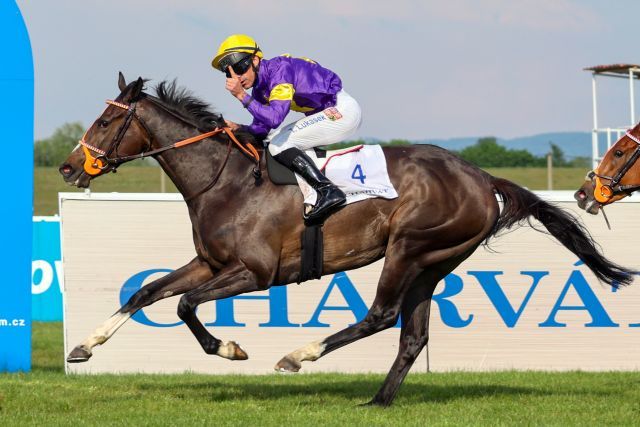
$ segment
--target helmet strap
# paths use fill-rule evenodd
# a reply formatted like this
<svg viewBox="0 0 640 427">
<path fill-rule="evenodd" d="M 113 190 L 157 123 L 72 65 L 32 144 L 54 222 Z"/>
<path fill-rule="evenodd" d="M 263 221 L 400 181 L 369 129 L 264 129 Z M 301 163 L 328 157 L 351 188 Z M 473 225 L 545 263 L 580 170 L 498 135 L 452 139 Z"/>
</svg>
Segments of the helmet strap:
<svg viewBox="0 0 640 427">
<path fill-rule="evenodd" d="M 251 63 L 251 67 L 256 76 L 256 78 L 254 79 L 253 88 L 257 84 L 258 78 L 257 79 L 260 66 L 260 58 L 257 59 L 259 59 L 258 66 L 254 65 L 253 60 Z M 255 54 L 254 57 L 256 57 Z"/>
</svg>

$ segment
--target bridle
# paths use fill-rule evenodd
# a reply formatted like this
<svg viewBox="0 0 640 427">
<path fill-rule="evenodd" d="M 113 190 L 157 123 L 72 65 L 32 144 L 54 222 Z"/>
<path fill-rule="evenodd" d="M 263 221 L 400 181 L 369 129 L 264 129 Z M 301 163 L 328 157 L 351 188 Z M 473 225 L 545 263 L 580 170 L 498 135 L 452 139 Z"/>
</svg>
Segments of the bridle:
<svg viewBox="0 0 640 427">
<path fill-rule="evenodd" d="M 110 100 L 105 103 L 127 110 L 127 114 L 123 123 L 105 151 L 87 143 L 85 140 L 88 130 L 85 133 L 79 143 L 83 148 L 85 159 L 84 169 L 87 174 L 94 176 L 104 172 L 110 167 L 109 171 L 115 171 L 119 165 L 133 159 L 145 157 L 149 156 L 150 150 L 153 140 L 153 135 L 146 123 L 136 112 L 136 102 L 129 105 Z M 117 156 L 119 146 L 132 122 L 134 117 L 143 127 L 149 138 L 147 146 L 143 152 L 137 155 L 121 157 Z M 96 152 L 98 156 L 92 156 L 91 151 Z M 115 151 L 116 157 L 110 157 Z"/>
<path fill-rule="evenodd" d="M 640 184 L 619 185 L 620 181 L 640 157 L 640 138 L 632 135 L 629 129 L 623 137 L 626 136 L 638 145 L 632 154 L 613 177 L 603 175 L 598 173 L 598 169 L 591 171 L 588 176 L 590 179 L 595 180 L 594 198 L 601 203 L 607 203 L 613 197 L 618 194 L 625 193 L 629 195 L 634 191 L 640 189 Z M 606 185 L 602 184 L 601 179 L 609 180 L 609 184 Z M 618 141 L 622 139 L 621 137 Z"/>
<path fill-rule="evenodd" d="M 261 175 L 259 164 L 260 156 L 256 148 L 251 145 L 240 142 L 229 127 L 217 127 L 211 131 L 200 134 L 157 149 L 152 149 L 154 139 L 153 134 L 145 121 L 136 111 L 137 102 L 126 104 L 106 99 L 107 104 L 126 110 L 127 112 L 124 122 L 105 151 L 87 143 L 85 140 L 88 130 L 79 142 L 85 154 L 84 171 L 92 176 L 111 171 L 116 172 L 117 167 L 132 160 L 153 156 L 168 150 L 182 147 L 219 134 L 226 134 L 229 138 L 227 154 L 217 174 L 209 185 L 195 194 L 183 197 L 187 201 L 192 199 L 213 187 L 219 178 L 227 163 L 231 150 L 232 142 L 248 157 L 255 163 L 253 174 L 256 180 L 260 179 Z M 118 149 L 134 118 L 136 119 L 147 133 L 148 139 L 145 149 L 137 154 L 125 156 L 118 156 Z M 96 152 L 98 156 L 93 156 L 91 151 Z"/>
</svg>

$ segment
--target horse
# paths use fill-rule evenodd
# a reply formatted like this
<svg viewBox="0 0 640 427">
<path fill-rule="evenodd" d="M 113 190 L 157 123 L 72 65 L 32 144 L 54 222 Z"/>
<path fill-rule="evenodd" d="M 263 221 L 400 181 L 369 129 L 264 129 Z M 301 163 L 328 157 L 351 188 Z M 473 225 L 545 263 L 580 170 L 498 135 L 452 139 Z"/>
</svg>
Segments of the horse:
<svg viewBox="0 0 640 427">
<path fill-rule="evenodd" d="M 596 169 L 590 172 L 582 186 L 574 193 L 574 197 L 577 201 L 580 208 L 596 216 L 602 207 L 613 203 L 628 196 L 640 189 L 640 165 L 637 161 L 640 156 L 640 123 L 630 129 L 609 149 Z"/>
<path fill-rule="evenodd" d="M 85 189 L 93 179 L 117 169 L 120 164 L 133 159 L 153 155 L 184 197 L 192 225 L 196 257 L 179 269 L 141 288 L 117 311 L 68 354 L 67 362 L 87 362 L 94 346 L 103 344 L 138 310 L 169 296 L 181 295 L 176 314 L 184 321 L 206 353 L 232 360 L 247 360 L 248 354 L 234 341 L 224 342 L 212 335 L 196 317 L 196 309 L 201 303 L 296 282 L 300 276 L 303 197 L 296 186 L 281 186 L 261 177 L 268 173 L 264 163 L 248 153 L 265 151 L 249 135 L 226 130 L 224 119 L 190 92 L 166 80 L 155 86 L 155 96 L 142 91 L 145 81 L 141 78 L 127 84 L 121 72 L 118 81 L 120 93 L 105 109 L 59 169 L 66 182 Z M 371 307 L 361 321 L 319 341 L 312 342 L 284 356 L 275 366 L 277 371 L 297 372 L 305 361 L 314 361 L 348 344 L 401 323 L 398 354 L 383 383 L 368 405 L 390 406 L 404 378 L 429 339 L 430 302 L 437 283 L 494 235 L 533 217 L 592 270 L 597 278 L 613 286 L 632 282 L 631 272 L 605 258 L 584 226 L 575 217 L 512 182 L 492 176 L 442 148 L 430 145 L 384 148 L 390 179 L 399 195 L 396 199 L 368 199 L 345 207 L 332 214 L 324 224 L 324 275 L 362 267 L 384 257 L 384 264 Z M 232 149 L 235 140 L 244 150 Z M 504 201 L 501 211 L 496 194 Z"/>
</svg>

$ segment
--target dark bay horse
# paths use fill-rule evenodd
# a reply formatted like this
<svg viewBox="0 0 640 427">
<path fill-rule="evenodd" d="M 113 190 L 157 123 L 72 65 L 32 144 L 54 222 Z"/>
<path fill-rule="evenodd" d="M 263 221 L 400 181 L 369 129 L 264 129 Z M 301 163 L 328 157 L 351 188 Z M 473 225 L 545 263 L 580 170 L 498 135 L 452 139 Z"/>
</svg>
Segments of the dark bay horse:
<svg viewBox="0 0 640 427">
<path fill-rule="evenodd" d="M 588 174 L 588 178 L 574 195 L 579 207 L 596 216 L 602 207 L 615 202 L 630 195 L 634 192 L 640 190 L 640 151 L 640 123 L 629 130 L 609 149 L 596 169 Z"/>
<path fill-rule="evenodd" d="M 232 148 L 229 133 L 218 133 L 205 140 L 177 149 L 162 150 L 177 142 L 224 125 L 223 118 L 208 111 L 206 105 L 172 83 L 161 82 L 156 88 L 156 97 L 143 92 L 142 78 L 127 85 L 120 74 L 120 94 L 86 132 L 82 147 L 75 149 L 59 170 L 67 183 L 88 188 L 91 179 L 113 170 L 121 163 L 144 153 L 153 155 L 185 198 L 193 229 L 193 237 L 197 255 L 190 263 L 140 289 L 128 302 L 68 355 L 68 362 L 87 361 L 92 354 L 92 348 L 107 341 L 136 311 L 168 296 L 183 294 L 176 310 L 206 352 L 230 359 L 247 359 L 247 355 L 234 341 L 224 342 L 213 336 L 196 317 L 196 307 L 205 302 L 295 282 L 299 278 L 302 223 L 302 196 L 297 186 L 276 186 L 268 179 L 256 179 L 255 164 L 242 151 Z M 392 402 L 402 381 L 427 342 L 431 298 L 436 284 L 493 235 L 533 216 L 555 237 L 586 264 L 600 280 L 613 285 L 631 283 L 631 272 L 605 259 L 577 219 L 510 181 L 494 177 L 438 147 L 427 145 L 384 149 L 392 183 L 400 196 L 395 200 L 370 199 L 347 206 L 331 216 L 324 225 L 324 275 L 362 267 L 384 257 L 385 261 L 372 306 L 363 320 L 318 342 L 311 343 L 286 355 L 275 365 L 278 371 L 299 371 L 302 361 L 312 361 L 357 340 L 394 326 L 401 317 L 399 353 L 383 384 L 370 403 L 385 406 Z M 500 211 L 496 193 L 504 200 L 504 208 Z M 263 162 L 259 163 L 264 177 L 267 173 Z M 247 142 L 249 135 L 237 135 Z"/>
</svg>

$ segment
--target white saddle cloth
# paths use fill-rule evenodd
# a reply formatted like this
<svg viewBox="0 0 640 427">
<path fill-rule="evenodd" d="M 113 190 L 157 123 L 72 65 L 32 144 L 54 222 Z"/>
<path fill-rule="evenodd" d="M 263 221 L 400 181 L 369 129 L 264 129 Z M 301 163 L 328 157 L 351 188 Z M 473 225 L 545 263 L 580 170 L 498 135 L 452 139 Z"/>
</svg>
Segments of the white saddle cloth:
<svg viewBox="0 0 640 427">
<path fill-rule="evenodd" d="M 305 151 L 323 173 L 347 195 L 347 204 L 370 198 L 378 198 L 393 199 L 399 197 L 389 178 L 386 166 L 386 159 L 381 147 L 377 145 L 360 145 L 344 149 L 328 151 L 325 158 L 318 158 L 314 150 Z M 304 197 L 304 204 L 315 205 L 317 197 L 316 191 L 296 174 L 297 180 Z"/>
</svg>

